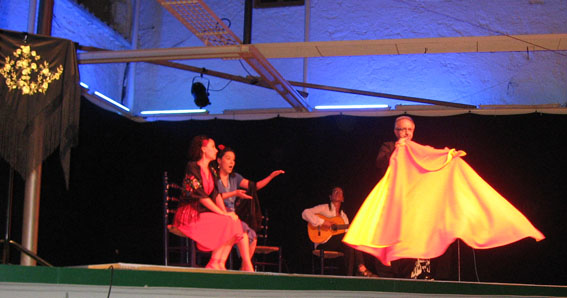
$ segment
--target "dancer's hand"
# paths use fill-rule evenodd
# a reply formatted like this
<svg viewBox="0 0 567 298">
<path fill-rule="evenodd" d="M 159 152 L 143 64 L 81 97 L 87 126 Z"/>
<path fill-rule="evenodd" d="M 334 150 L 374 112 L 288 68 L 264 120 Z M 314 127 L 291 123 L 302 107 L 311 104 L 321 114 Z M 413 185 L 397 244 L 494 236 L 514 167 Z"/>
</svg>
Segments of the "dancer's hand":
<svg viewBox="0 0 567 298">
<path fill-rule="evenodd" d="M 453 158 L 458 157 L 466 156 L 466 152 L 465 152 L 462 150 L 451 150 L 450 152 Z"/>
<path fill-rule="evenodd" d="M 248 199 L 252 199 L 253 197 L 247 194 L 246 195 L 246 191 L 241 189 L 237 189 L 235 192 L 235 196 L 240 197 L 238 198 Z"/>
<path fill-rule="evenodd" d="M 406 142 L 407 138 L 400 138 L 396 143 L 396 147 L 399 146 L 405 146 L 406 144 Z"/>
<path fill-rule="evenodd" d="M 277 170 L 275 171 L 274 171 L 269 175 L 273 178 L 277 177 L 278 175 L 283 174 L 286 172 L 282 170 Z"/>
<path fill-rule="evenodd" d="M 237 214 L 234 212 L 227 212 L 229 213 L 224 214 L 230 217 L 234 220 L 238 220 L 239 219 Z"/>
</svg>

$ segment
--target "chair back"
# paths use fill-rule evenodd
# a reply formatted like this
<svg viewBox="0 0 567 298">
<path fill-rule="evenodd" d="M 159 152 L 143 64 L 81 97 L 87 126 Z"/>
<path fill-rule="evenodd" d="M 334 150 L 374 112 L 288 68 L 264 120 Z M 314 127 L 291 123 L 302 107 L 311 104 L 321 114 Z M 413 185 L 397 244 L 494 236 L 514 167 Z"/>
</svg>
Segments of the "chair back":
<svg viewBox="0 0 567 298">
<path fill-rule="evenodd" d="M 171 265 L 180 266 L 203 267 L 210 256 L 210 252 L 204 252 L 197 249 L 195 241 L 189 238 L 176 228 L 173 224 L 176 212 L 179 206 L 183 188 L 179 185 L 170 181 L 167 172 L 164 172 L 163 181 L 163 234 L 164 256 L 164 264 L 167 266 Z M 232 257 L 230 261 L 232 265 Z"/>
<path fill-rule="evenodd" d="M 172 235 L 170 235 L 170 231 L 180 199 L 181 193 L 182 188 L 178 184 L 170 182 L 167 171 L 163 174 L 163 233 L 164 255 L 164 264 L 167 266 L 170 262 L 169 257 L 171 249 L 171 241 Z"/>
<path fill-rule="evenodd" d="M 269 228 L 269 215 L 266 209 L 264 212 L 261 218 L 261 223 L 257 232 L 258 244 L 261 245 L 267 245 L 268 234 Z"/>
<path fill-rule="evenodd" d="M 266 267 L 270 266 L 277 267 L 278 272 L 282 272 L 282 250 L 280 246 L 269 246 L 268 243 L 269 221 L 269 215 L 267 210 L 264 209 L 261 222 L 259 229 L 256 234 L 257 234 L 258 245 L 256 247 L 254 254 L 254 261 L 257 271 L 265 271 Z M 265 257 L 273 252 L 277 253 L 274 260 L 269 260 Z M 257 255 L 262 255 L 261 259 L 256 258 Z"/>
</svg>

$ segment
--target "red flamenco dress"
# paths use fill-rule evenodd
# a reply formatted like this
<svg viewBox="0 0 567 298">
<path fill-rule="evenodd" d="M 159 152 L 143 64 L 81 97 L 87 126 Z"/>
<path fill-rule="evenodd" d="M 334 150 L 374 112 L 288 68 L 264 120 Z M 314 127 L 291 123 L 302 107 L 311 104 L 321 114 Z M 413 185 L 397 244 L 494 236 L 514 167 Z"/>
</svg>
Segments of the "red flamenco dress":
<svg viewBox="0 0 567 298">
<path fill-rule="evenodd" d="M 403 258 L 434 258 L 442 255 L 450 244 L 459 238 L 472 248 L 485 249 L 506 245 L 530 236 L 538 241 L 546 237 L 534 227 L 527 218 L 487 183 L 461 158 L 466 153 L 452 149 L 436 149 L 407 140 L 406 145 L 399 145 L 390 157 L 390 163 L 385 175 L 370 193 L 354 218 L 343 240 L 346 244 L 375 256 L 388 266 L 391 261 Z"/>
<path fill-rule="evenodd" d="M 229 242 L 235 243 L 243 238 L 243 232 L 240 220 L 235 220 L 228 216 L 222 215 L 212 212 L 200 203 L 200 199 L 210 198 L 214 198 L 217 193 L 212 175 L 206 176 L 199 166 L 194 162 L 188 162 L 186 173 L 183 183 L 183 202 L 178 209 L 175 215 L 172 232 L 177 234 L 181 234 L 192 239 L 197 243 L 197 247 L 203 251 L 212 251 Z"/>
</svg>

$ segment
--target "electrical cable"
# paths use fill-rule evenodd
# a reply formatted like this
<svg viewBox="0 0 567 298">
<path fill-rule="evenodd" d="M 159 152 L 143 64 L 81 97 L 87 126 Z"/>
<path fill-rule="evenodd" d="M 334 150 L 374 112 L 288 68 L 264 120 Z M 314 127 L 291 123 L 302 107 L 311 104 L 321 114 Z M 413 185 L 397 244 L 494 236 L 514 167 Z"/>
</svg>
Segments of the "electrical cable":
<svg viewBox="0 0 567 298">
<path fill-rule="evenodd" d="M 227 23 L 227 27 L 229 28 L 231 27 L 231 23 L 230 19 L 226 18 L 221 18 L 222 21 L 226 21 Z"/>
<path fill-rule="evenodd" d="M 121 96 L 120 103 L 123 104 L 124 104 L 124 100 L 126 96 L 127 88 L 128 85 L 127 80 L 130 67 L 130 63 L 131 62 L 127 63 L 126 64 L 123 75 L 122 84 Z"/>
<path fill-rule="evenodd" d="M 422 7 L 413 6 L 403 0 L 399 1 L 411 7 L 420 9 L 439 15 L 452 19 L 459 22 L 465 23 L 478 28 L 485 30 L 489 32 L 498 34 L 515 40 L 520 41 L 533 46 L 541 48 L 547 51 L 549 51 L 562 56 L 567 56 L 567 54 L 560 53 L 560 51 L 555 50 L 522 39 L 497 30 L 492 29 L 482 25 L 477 24 L 464 20 L 458 18 L 451 15 L 449 15 L 436 11 L 427 8 L 422 6 Z"/>
<path fill-rule="evenodd" d="M 114 269 L 113 265 L 111 265 L 107 268 L 110 269 L 110 279 L 108 291 L 107 298 L 109 298 L 111 293 L 112 286 L 113 280 L 113 275 Z"/>
<path fill-rule="evenodd" d="M 461 258 L 460 243 L 460 239 L 457 239 L 457 263 L 458 269 L 457 268 L 458 279 L 457 279 L 460 283 L 461 279 Z"/>
<path fill-rule="evenodd" d="M 232 81 L 233 83 L 233 80 L 230 80 L 225 86 L 219 89 L 209 89 L 209 91 L 221 91 L 225 89 Z"/>
<path fill-rule="evenodd" d="M 246 67 L 244 65 L 240 59 L 238 60 L 242 67 L 248 74 L 249 75 L 253 77 L 254 77 L 254 75 L 250 73 Z"/>
<path fill-rule="evenodd" d="M 479 276 L 478 275 L 477 266 L 475 250 L 476 249 L 472 248 L 473 258 L 473 267 L 475 271 L 476 281 L 479 282 L 480 282 Z"/>
</svg>

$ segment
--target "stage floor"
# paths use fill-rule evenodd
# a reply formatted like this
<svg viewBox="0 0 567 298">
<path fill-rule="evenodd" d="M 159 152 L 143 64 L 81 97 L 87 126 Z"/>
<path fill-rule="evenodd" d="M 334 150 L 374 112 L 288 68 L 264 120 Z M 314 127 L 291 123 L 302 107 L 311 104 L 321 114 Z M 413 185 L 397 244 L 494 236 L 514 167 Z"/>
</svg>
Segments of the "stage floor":
<svg viewBox="0 0 567 298">
<path fill-rule="evenodd" d="M 102 297 L 110 293 L 110 297 L 224 297 L 230 296 L 245 297 L 478 297 L 482 296 L 497 297 L 567 297 L 567 286 L 438 281 L 314 275 L 262 272 L 222 271 L 198 268 L 122 263 L 115 263 L 70 267 L 31 267 L 12 265 L 0 265 L 0 297 Z"/>
</svg>

